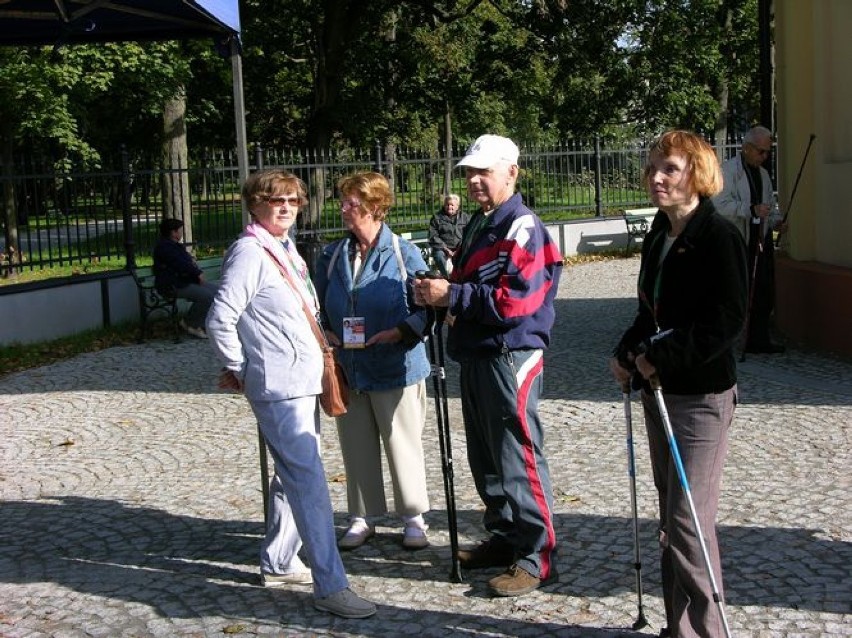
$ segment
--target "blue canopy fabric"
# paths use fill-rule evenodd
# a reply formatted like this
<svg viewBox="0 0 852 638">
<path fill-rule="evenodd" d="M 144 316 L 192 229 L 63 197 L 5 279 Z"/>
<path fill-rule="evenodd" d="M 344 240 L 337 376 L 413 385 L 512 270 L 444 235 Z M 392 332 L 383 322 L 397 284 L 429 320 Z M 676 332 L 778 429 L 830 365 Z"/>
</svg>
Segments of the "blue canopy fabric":
<svg viewBox="0 0 852 638">
<path fill-rule="evenodd" d="M 0 5 L 0 45 L 46 45 L 138 40 L 178 40 L 191 38 L 239 35 L 240 28 L 238 0 L 4 0 Z"/>
</svg>

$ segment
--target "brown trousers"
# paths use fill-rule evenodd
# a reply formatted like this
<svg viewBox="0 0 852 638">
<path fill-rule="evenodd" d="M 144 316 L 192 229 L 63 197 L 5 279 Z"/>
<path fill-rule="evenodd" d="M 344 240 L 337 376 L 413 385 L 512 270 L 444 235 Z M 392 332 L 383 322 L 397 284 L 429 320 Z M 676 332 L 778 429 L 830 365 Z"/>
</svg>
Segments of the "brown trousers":
<svg viewBox="0 0 852 638">
<path fill-rule="evenodd" d="M 725 635 L 718 607 L 713 598 L 712 589 L 686 496 L 680 482 L 654 395 L 643 392 L 642 396 L 654 481 L 658 492 L 660 519 L 661 569 L 667 621 L 672 636 L 679 638 L 716 638 Z M 717 513 L 723 465 L 728 451 L 728 431 L 735 412 L 737 386 L 718 394 L 696 395 L 665 395 L 666 406 L 709 555 L 719 593 L 724 601 L 721 569 L 715 524 Z"/>
</svg>

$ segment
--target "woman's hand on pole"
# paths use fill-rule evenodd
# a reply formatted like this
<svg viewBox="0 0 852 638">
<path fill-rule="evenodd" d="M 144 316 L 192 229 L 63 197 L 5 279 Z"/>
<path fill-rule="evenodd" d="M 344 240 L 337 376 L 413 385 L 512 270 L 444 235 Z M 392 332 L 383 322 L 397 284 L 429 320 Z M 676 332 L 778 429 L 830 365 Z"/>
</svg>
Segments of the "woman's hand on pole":
<svg viewBox="0 0 852 638">
<path fill-rule="evenodd" d="M 618 384 L 623 387 L 629 387 L 630 381 L 632 375 L 631 371 L 621 365 L 621 364 L 616 357 L 612 357 L 609 361 L 610 370 Z"/>
<path fill-rule="evenodd" d="M 636 368 L 644 379 L 649 380 L 657 373 L 657 369 L 647 358 L 644 354 L 640 354 L 635 360 Z"/>
</svg>

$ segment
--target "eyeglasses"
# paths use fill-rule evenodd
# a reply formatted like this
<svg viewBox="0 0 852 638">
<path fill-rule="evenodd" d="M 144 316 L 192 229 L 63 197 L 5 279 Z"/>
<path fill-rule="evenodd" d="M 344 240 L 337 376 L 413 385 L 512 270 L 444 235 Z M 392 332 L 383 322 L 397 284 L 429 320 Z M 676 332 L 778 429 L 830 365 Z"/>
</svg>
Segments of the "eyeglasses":
<svg viewBox="0 0 852 638">
<path fill-rule="evenodd" d="M 283 205 L 287 204 L 293 206 L 297 206 L 301 205 L 301 198 L 297 196 L 286 197 L 284 196 L 264 196 L 260 199 L 273 205 Z"/>
<path fill-rule="evenodd" d="M 351 199 L 349 200 L 344 200 L 340 202 L 340 207 L 341 211 L 345 211 L 352 208 L 358 208 L 363 204 L 358 200 Z"/>
</svg>

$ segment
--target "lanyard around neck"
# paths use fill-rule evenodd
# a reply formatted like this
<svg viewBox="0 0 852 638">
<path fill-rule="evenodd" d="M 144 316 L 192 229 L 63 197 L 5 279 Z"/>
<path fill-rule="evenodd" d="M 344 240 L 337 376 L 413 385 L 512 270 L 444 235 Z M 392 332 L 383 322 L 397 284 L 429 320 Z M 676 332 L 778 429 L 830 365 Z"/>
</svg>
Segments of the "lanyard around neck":
<svg viewBox="0 0 852 638">
<path fill-rule="evenodd" d="M 659 310 L 659 302 L 662 278 L 663 264 L 656 252 L 658 248 L 661 250 L 660 242 L 664 239 L 666 233 L 661 233 L 654 238 L 647 254 L 647 266 L 657 261 L 653 290 L 653 300 L 648 299 L 645 289 L 645 285 L 647 273 L 647 267 L 643 267 L 640 271 L 638 285 L 638 292 L 640 300 L 648 309 L 651 313 L 656 328 L 656 332 L 660 332 L 660 327 L 658 322 Z"/>
</svg>

